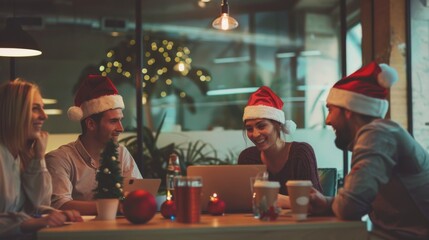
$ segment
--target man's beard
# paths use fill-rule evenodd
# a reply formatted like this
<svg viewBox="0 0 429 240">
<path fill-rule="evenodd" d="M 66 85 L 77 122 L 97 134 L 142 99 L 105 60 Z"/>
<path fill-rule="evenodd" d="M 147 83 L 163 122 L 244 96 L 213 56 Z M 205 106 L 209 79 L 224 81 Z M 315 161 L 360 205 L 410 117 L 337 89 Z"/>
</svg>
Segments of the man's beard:
<svg viewBox="0 0 429 240">
<path fill-rule="evenodd" d="M 337 147 L 338 148 L 342 150 L 348 150 L 348 146 L 349 146 L 352 140 L 351 136 L 347 134 L 341 134 L 337 129 L 337 136 L 336 134 L 335 144 Z"/>
<path fill-rule="evenodd" d="M 347 150 L 347 148 L 349 144 L 342 139 L 341 139 L 337 137 L 335 140 L 335 143 L 336 147 L 342 150 Z"/>
</svg>

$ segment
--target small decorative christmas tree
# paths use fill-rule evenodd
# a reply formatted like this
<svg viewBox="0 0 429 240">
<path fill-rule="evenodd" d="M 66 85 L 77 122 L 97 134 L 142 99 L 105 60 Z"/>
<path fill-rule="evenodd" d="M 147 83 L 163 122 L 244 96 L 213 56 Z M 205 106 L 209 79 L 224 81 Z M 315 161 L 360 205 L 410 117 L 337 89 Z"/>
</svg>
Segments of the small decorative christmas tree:
<svg viewBox="0 0 429 240">
<path fill-rule="evenodd" d="M 96 175 L 96 179 L 98 183 L 97 187 L 94 190 L 95 194 L 93 198 L 98 199 L 114 198 L 123 199 L 123 178 L 121 172 L 117 149 L 118 145 L 112 140 L 107 143 L 107 144 L 104 150 L 101 154 L 101 159 L 99 168 Z"/>
</svg>

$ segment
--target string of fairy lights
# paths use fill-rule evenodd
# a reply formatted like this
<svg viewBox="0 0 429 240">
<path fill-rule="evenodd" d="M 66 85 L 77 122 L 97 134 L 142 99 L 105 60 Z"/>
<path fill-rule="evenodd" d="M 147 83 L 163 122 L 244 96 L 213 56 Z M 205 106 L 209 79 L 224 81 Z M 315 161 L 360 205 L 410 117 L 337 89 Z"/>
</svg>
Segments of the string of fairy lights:
<svg viewBox="0 0 429 240">
<path fill-rule="evenodd" d="M 181 79 L 186 78 L 191 80 L 198 85 L 200 89 L 205 95 L 208 83 L 212 80 L 210 74 L 207 70 L 193 66 L 190 49 L 188 47 L 178 44 L 171 40 L 158 40 L 146 35 L 143 39 L 143 46 L 144 50 L 143 59 L 143 68 L 140 70 L 143 75 L 143 103 L 144 105 L 151 96 L 156 97 L 163 98 L 175 93 L 179 98 L 186 98 L 188 95 L 186 89 L 179 89 L 174 83 Z M 115 47 L 108 50 L 106 55 L 107 59 L 100 64 L 99 69 L 101 75 L 115 78 L 119 77 L 131 80 L 134 78 L 133 72 L 135 57 L 135 47 L 136 43 L 134 39 L 128 39 Z M 152 95 L 156 92 L 156 96 Z"/>
</svg>

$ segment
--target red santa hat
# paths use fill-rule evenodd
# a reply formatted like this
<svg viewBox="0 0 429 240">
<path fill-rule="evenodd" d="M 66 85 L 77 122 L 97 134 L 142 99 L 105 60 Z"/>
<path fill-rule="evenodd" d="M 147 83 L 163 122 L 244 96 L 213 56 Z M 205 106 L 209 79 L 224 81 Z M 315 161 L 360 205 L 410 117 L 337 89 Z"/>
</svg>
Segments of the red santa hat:
<svg viewBox="0 0 429 240">
<path fill-rule="evenodd" d="M 284 124 L 289 134 L 296 129 L 296 124 L 290 120 L 285 121 L 285 115 L 282 109 L 284 104 L 282 100 L 268 87 L 262 86 L 250 96 L 247 105 L 244 110 L 243 121 L 251 119 L 263 118 L 268 119 L 274 120 L 283 124 Z"/>
<path fill-rule="evenodd" d="M 354 112 L 375 117 L 385 118 L 389 105 L 388 101 L 386 99 L 388 90 L 398 79 L 398 75 L 395 69 L 385 64 L 378 64 L 375 62 L 371 62 L 350 75 L 338 81 L 331 89 L 327 98 L 327 103 L 330 104 L 345 108 Z"/>
<path fill-rule="evenodd" d="M 91 115 L 112 109 L 116 109 L 118 108 L 123 109 L 125 108 L 122 96 L 119 95 L 116 88 L 108 77 L 104 77 L 99 75 L 89 75 L 81 84 L 76 94 L 74 104 L 75 106 L 70 107 L 67 112 L 69 119 L 75 121 L 79 121 L 86 118 Z"/>
</svg>

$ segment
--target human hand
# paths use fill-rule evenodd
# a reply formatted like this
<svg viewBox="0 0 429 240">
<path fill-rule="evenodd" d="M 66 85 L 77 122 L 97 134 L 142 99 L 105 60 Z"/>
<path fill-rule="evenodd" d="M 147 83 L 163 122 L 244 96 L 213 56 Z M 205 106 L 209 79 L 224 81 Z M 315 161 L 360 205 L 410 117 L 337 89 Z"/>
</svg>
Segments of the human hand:
<svg viewBox="0 0 429 240">
<path fill-rule="evenodd" d="M 310 192 L 309 212 L 310 213 L 317 215 L 325 214 L 330 211 L 331 205 L 329 199 L 316 189 L 312 188 Z"/>
<path fill-rule="evenodd" d="M 67 215 L 62 212 L 58 211 L 54 211 L 50 213 L 39 218 L 31 218 L 21 223 L 20 227 L 22 232 L 27 233 L 38 231 L 39 229 L 52 227 L 63 226 L 67 219 Z"/>
<path fill-rule="evenodd" d="M 56 227 L 64 225 L 66 221 L 73 222 L 82 222 L 83 220 L 79 212 L 75 210 L 66 210 L 64 211 L 53 211 L 46 215 L 42 217 L 38 218 L 31 218 L 21 223 L 21 230 L 26 233 L 34 232 L 44 228 Z"/>
<path fill-rule="evenodd" d="M 82 222 L 83 220 L 83 219 L 78 211 L 74 210 L 66 210 L 62 212 L 66 217 L 67 221 L 72 222 Z"/>
<path fill-rule="evenodd" d="M 278 200 L 277 198 L 278 207 L 285 209 L 286 207 L 286 209 L 290 209 L 291 207 L 290 200 L 289 196 L 284 195 L 280 194 L 278 194 Z"/>
<path fill-rule="evenodd" d="M 48 139 L 48 132 L 44 131 L 40 131 L 36 138 L 34 140 L 33 146 L 35 155 L 35 159 L 40 160 L 44 158 L 45 153 L 47 145 Z"/>
</svg>

